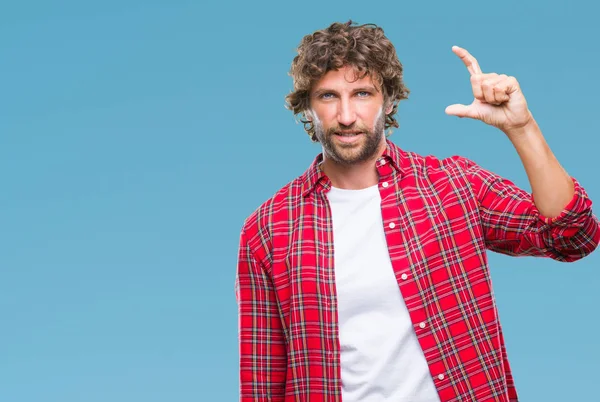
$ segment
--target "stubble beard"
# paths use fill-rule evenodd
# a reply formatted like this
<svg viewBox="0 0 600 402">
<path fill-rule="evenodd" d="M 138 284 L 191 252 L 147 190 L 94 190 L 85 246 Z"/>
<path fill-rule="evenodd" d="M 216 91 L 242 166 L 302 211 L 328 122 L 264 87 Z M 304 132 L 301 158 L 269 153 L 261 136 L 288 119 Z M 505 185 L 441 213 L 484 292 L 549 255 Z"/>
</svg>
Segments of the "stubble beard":
<svg viewBox="0 0 600 402">
<path fill-rule="evenodd" d="M 375 157 L 378 152 L 384 134 L 385 122 L 385 116 L 382 108 L 375 120 L 375 124 L 372 131 L 364 126 L 355 125 L 343 127 L 338 126 L 329 128 L 325 133 L 322 124 L 318 119 L 314 118 L 314 124 L 315 134 L 323 149 L 326 156 L 337 163 L 343 165 L 350 165 L 370 160 Z M 335 143 L 334 140 L 335 133 L 341 131 L 358 131 L 362 132 L 363 140 L 358 144 L 353 144 Z"/>
</svg>

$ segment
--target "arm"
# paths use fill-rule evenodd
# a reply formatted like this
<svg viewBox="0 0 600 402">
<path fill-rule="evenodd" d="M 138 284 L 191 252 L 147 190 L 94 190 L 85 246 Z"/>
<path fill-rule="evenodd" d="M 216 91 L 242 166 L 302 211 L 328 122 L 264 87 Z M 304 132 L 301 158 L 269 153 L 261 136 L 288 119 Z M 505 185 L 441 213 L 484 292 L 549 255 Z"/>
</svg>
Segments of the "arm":
<svg viewBox="0 0 600 402">
<path fill-rule="evenodd" d="M 530 183 L 535 204 L 540 213 L 549 218 L 557 217 L 573 197 L 575 192 L 573 180 L 561 166 L 546 142 L 535 120 L 531 118 L 525 126 L 504 132 L 512 143 L 520 157 L 528 177 Z"/>
<path fill-rule="evenodd" d="M 600 241 L 600 223 L 591 211 L 592 203 L 585 191 L 576 180 L 569 178 L 574 190 L 565 207 L 554 218 L 543 215 L 530 194 L 517 187 L 511 182 L 468 161 L 466 173 L 478 203 L 484 238 L 489 249 L 504 254 L 517 255 L 545 256 L 561 261 L 574 261 L 587 255 L 595 249 Z"/>
<path fill-rule="evenodd" d="M 564 170 L 553 155 L 532 115 L 516 78 L 492 73 L 484 74 L 475 58 L 467 50 L 453 46 L 453 51 L 463 62 L 469 71 L 474 100 L 470 105 L 455 104 L 445 108 L 448 115 L 477 119 L 502 130 L 513 144 L 521 159 L 531 184 L 533 197 L 519 189 L 510 182 L 480 168 L 473 164 L 468 170 L 469 179 L 479 202 L 482 224 L 487 244 L 490 249 L 508 254 L 525 255 L 545 255 L 559 260 L 572 261 L 588 254 L 596 248 L 600 239 L 600 224 L 591 212 L 591 202 L 582 188 Z"/>
<path fill-rule="evenodd" d="M 285 389 L 286 366 L 287 368 L 285 339 L 279 313 L 275 292 L 270 278 L 252 252 L 244 231 L 242 231 L 240 243 L 235 290 L 238 307 L 238 318 L 240 365 L 240 402 L 260 402 L 283 401 Z"/>
</svg>

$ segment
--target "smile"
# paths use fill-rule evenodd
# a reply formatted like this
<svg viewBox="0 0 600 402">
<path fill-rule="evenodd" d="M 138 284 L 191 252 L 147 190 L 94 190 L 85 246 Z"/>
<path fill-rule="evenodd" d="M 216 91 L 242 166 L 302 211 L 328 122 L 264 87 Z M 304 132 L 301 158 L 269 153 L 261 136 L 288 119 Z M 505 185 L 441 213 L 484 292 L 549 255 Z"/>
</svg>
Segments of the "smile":
<svg viewBox="0 0 600 402">
<path fill-rule="evenodd" d="M 344 137 L 351 137 L 356 136 L 363 133 L 359 132 L 353 132 L 347 133 L 339 132 L 334 134 Z"/>
<path fill-rule="evenodd" d="M 343 133 L 335 133 L 335 136 L 339 144 L 340 143 L 347 144 L 347 145 L 359 143 L 361 136 L 362 133 L 358 132 L 346 133 L 341 132 Z"/>
</svg>

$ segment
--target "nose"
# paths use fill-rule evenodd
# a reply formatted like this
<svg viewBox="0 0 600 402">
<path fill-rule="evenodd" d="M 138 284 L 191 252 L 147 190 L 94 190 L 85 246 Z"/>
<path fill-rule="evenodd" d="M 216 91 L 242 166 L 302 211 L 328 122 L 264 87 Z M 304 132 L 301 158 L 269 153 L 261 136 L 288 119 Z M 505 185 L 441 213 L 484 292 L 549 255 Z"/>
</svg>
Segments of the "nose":
<svg viewBox="0 0 600 402">
<path fill-rule="evenodd" d="M 337 118 L 340 125 L 347 126 L 351 126 L 356 120 L 356 113 L 354 109 L 354 106 L 350 100 L 346 98 L 345 100 L 343 97 L 339 103 L 338 114 Z"/>
</svg>

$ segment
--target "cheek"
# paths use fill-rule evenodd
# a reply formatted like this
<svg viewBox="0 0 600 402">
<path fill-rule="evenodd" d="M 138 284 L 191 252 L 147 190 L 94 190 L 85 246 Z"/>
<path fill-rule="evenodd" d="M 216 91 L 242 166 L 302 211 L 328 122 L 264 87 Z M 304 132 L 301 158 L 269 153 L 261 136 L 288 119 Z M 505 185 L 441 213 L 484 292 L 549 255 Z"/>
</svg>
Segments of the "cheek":
<svg viewBox="0 0 600 402">
<path fill-rule="evenodd" d="M 362 122 L 367 124 L 373 128 L 376 124 L 382 117 L 384 112 L 383 107 L 381 107 L 377 108 L 377 109 L 369 111 L 368 116 L 365 120 L 364 118 Z"/>
<path fill-rule="evenodd" d="M 324 108 L 317 111 L 313 111 L 310 115 L 312 116 L 313 121 L 314 121 L 318 124 L 329 126 L 335 121 L 336 116 L 335 111 L 329 110 Z"/>
</svg>

